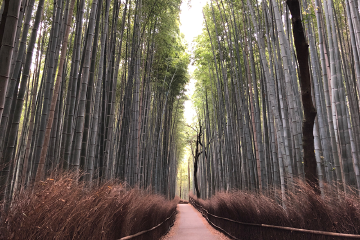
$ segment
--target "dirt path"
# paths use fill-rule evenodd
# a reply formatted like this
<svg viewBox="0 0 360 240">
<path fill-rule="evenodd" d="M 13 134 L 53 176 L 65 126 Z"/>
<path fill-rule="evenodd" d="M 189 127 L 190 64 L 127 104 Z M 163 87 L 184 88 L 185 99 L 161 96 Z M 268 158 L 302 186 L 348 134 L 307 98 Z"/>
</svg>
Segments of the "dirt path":
<svg viewBox="0 0 360 240">
<path fill-rule="evenodd" d="M 177 208 L 179 212 L 177 215 L 176 220 L 174 225 L 169 232 L 162 240 L 229 240 L 223 234 L 217 231 L 209 225 L 209 224 L 194 207 L 189 204 L 179 204 Z"/>
</svg>

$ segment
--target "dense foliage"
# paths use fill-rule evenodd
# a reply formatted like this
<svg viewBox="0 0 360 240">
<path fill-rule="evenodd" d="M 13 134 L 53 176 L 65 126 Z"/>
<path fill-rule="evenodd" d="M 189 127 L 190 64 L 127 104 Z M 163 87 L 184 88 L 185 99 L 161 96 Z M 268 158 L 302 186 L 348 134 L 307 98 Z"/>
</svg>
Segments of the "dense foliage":
<svg viewBox="0 0 360 240">
<path fill-rule="evenodd" d="M 199 180 L 202 197 L 209 197 L 218 191 L 234 189 L 243 189 L 266 192 L 274 188 L 280 188 L 284 199 L 286 190 L 291 188 L 294 177 L 304 178 L 303 145 L 310 141 L 303 141 L 304 101 L 301 97 L 300 74 L 292 29 L 292 19 L 286 1 L 260 1 L 212 0 L 204 9 L 205 22 L 202 34 L 197 38 L 195 57 L 197 68 L 195 75 L 197 80 L 197 89 L 194 97 L 200 124 L 205 128 L 202 146 L 202 154 L 199 169 Z M 317 113 L 313 131 L 317 173 L 320 189 L 323 193 L 324 182 L 336 181 L 339 189 L 344 189 L 344 185 L 350 185 L 360 190 L 359 158 L 360 154 L 359 94 L 360 90 L 359 38 L 357 29 L 360 27 L 358 5 L 357 1 L 313 0 L 300 1 L 303 25 L 310 54 L 309 59 L 312 97 Z"/>
<path fill-rule="evenodd" d="M 8 74 L 1 80 L 1 84 L 7 84 L 5 92 L 0 86 L 0 95 L 5 99 L 0 122 L 0 184 L 1 200 L 6 200 L 8 204 L 16 193 L 33 185 L 49 176 L 50 171 L 57 169 L 71 170 L 84 175 L 78 180 L 90 182 L 88 186 L 101 184 L 101 182 L 116 178 L 141 188 L 151 187 L 153 191 L 171 198 L 175 197 L 175 185 L 178 160 L 181 156 L 185 141 L 181 133 L 183 116 L 184 88 L 189 79 L 187 71 L 189 57 L 185 51 L 184 41 L 179 31 L 180 0 L 153 0 L 149 1 L 135 0 L 62 0 L 57 1 L 41 0 L 22 0 L 18 8 L 12 8 L 19 16 L 16 26 Z M 8 20 L 0 22 L 9 25 L 14 22 Z M 4 36 L 10 33 L 5 29 Z M 13 0 L 9 4 L 17 4 Z"/>
</svg>

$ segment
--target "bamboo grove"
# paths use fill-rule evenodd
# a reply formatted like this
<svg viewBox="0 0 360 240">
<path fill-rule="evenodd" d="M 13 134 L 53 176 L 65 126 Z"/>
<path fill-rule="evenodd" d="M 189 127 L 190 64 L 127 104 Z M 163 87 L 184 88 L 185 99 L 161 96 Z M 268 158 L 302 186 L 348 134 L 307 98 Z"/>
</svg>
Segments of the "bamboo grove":
<svg viewBox="0 0 360 240">
<path fill-rule="evenodd" d="M 16 193 L 46 179 L 63 170 L 70 170 L 80 174 L 80 181 L 86 181 L 91 186 L 117 178 L 133 187 L 150 188 L 155 192 L 174 199 L 177 161 L 181 156 L 184 143 L 181 134 L 184 96 L 184 87 L 188 80 L 187 68 L 189 60 L 179 29 L 180 0 L 56 0 L 2 0 L 1 19 L 0 112 L 0 162 L 1 170 L 0 187 L 1 199 L 10 202 Z"/>
<path fill-rule="evenodd" d="M 286 1 L 271 0 L 265 1 L 241 0 L 211 0 L 203 10 L 205 22 L 202 34 L 197 37 L 195 51 L 197 88 L 194 96 L 198 117 L 198 123 L 203 129 L 198 167 L 199 188 L 202 198 L 209 197 L 219 191 L 238 189 L 266 192 L 271 192 L 275 189 L 281 189 L 283 198 L 295 179 L 304 179 L 302 128 L 304 112 L 299 80 L 300 75 L 291 22 L 291 15 Z M 309 59 L 312 98 L 317 114 L 313 131 L 317 173 L 320 190 L 323 191 L 324 183 L 336 183 L 339 189 L 350 186 L 360 189 L 359 161 L 360 153 L 360 130 L 359 107 L 360 79 L 359 51 L 360 47 L 360 25 L 358 1 L 348 0 L 300 0 L 301 16 L 310 54 Z"/>
</svg>

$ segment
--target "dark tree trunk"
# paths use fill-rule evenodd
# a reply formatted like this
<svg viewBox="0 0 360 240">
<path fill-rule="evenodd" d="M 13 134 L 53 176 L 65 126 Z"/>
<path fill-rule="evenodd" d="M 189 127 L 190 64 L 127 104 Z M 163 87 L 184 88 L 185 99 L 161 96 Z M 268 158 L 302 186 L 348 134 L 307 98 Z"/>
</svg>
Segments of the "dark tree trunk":
<svg viewBox="0 0 360 240">
<path fill-rule="evenodd" d="M 314 149 L 314 140 L 313 131 L 314 123 L 317 112 L 313 105 L 311 93 L 311 85 L 309 65 L 308 61 L 309 57 L 309 47 L 306 40 L 300 13 L 300 5 L 298 0 L 287 0 L 287 4 L 290 10 L 292 17 L 293 34 L 295 43 L 297 57 L 299 65 L 300 75 L 300 82 L 302 99 L 304 112 L 303 127 L 303 158 L 306 181 L 313 187 L 316 192 L 319 192 L 318 187 L 319 183 L 318 182 L 316 170 L 316 161 Z"/>
<path fill-rule="evenodd" d="M 202 152 L 203 151 L 199 152 L 199 145 L 202 145 L 201 140 L 202 132 L 202 128 L 200 124 L 199 125 L 199 132 L 197 136 L 195 152 L 194 157 L 194 182 L 197 198 L 200 198 L 200 193 L 198 185 L 197 177 L 198 165 L 199 158 Z"/>
<path fill-rule="evenodd" d="M 5 0 L 4 5 L 4 9 L 1 17 L 0 28 L 0 42 L 1 44 L 4 33 L 5 26 L 7 14 L 8 13 L 8 9 L 10 1 L 11 0 Z"/>
</svg>

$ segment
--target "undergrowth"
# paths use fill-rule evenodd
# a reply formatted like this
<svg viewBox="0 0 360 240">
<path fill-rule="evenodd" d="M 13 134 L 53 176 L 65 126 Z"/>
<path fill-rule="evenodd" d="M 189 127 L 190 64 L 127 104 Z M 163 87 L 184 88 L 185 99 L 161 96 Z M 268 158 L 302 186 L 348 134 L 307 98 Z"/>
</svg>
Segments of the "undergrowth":
<svg viewBox="0 0 360 240">
<path fill-rule="evenodd" d="M 244 191 L 236 191 L 225 193 L 224 192 L 218 193 L 209 200 L 196 199 L 196 197 L 192 196 L 196 204 L 200 205 L 210 213 L 217 216 L 245 223 L 264 224 L 330 232 L 353 234 L 360 234 L 360 199 L 358 195 L 349 188 L 346 192 L 338 190 L 335 186 L 326 185 L 322 196 L 315 193 L 311 187 L 301 181 L 297 181 L 293 186 L 293 191 L 286 192 L 286 200 L 284 205 L 279 199 L 269 197 L 262 194 L 256 194 Z M 304 233 L 300 233 L 256 226 L 243 225 L 222 219 L 217 218 L 209 215 L 210 221 L 235 237 L 239 239 L 348 239 L 343 237 L 325 236 Z M 279 198 L 281 193 L 277 192 Z"/>
<path fill-rule="evenodd" d="M 64 174 L 56 179 L 48 179 L 40 184 L 33 192 L 28 190 L 18 195 L 13 202 L 9 211 L 1 217 L 0 230 L 0 239 L 117 239 L 149 229 L 159 224 L 172 215 L 170 219 L 154 230 L 134 239 L 158 239 L 167 232 L 175 217 L 176 205 L 179 200 L 167 201 L 164 197 L 156 195 L 137 189 L 126 190 L 124 185 L 111 182 L 104 184 L 100 187 L 89 190 L 71 174 Z"/>
</svg>

